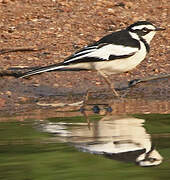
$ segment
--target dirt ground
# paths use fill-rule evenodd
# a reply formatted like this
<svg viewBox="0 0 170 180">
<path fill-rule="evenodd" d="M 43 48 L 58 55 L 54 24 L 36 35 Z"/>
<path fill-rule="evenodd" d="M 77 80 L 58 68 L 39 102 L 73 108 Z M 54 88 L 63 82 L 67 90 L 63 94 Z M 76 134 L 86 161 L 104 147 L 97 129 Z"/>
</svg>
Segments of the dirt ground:
<svg viewBox="0 0 170 180">
<path fill-rule="evenodd" d="M 27 51 L 4 53 L 0 53 L 0 68 L 5 69 L 13 67 L 23 67 L 42 66 L 60 62 L 80 48 L 99 39 L 103 36 L 110 33 L 115 30 L 122 29 L 138 20 L 145 20 L 153 22 L 156 25 L 166 28 L 166 30 L 158 33 L 154 38 L 151 44 L 151 50 L 149 54 L 146 58 L 137 68 L 130 72 L 118 75 L 110 76 L 110 79 L 116 83 L 116 87 L 121 87 L 123 84 L 132 79 L 170 73 L 170 46 L 169 42 L 170 38 L 170 28 L 169 21 L 170 4 L 168 0 L 83 0 L 0 0 L 0 52 L 5 49 L 14 48 L 24 48 L 31 47 L 44 49 L 36 51 Z M 100 98 L 98 91 L 102 91 L 102 98 L 110 97 L 107 93 L 107 86 L 101 78 L 94 72 L 52 72 L 35 76 L 28 79 L 17 79 L 13 77 L 4 76 L 0 77 L 0 112 L 9 114 L 23 112 L 36 108 L 36 103 L 40 101 L 49 102 L 53 101 L 58 102 L 80 100 L 88 88 L 95 92 L 95 97 Z M 139 85 L 132 90 L 128 90 L 128 98 L 134 98 L 138 97 L 146 99 L 151 97 L 156 100 L 160 99 L 167 102 L 167 110 L 163 113 L 167 113 L 170 108 L 170 80 L 167 78 L 162 80 L 158 80 L 144 85 Z"/>
</svg>

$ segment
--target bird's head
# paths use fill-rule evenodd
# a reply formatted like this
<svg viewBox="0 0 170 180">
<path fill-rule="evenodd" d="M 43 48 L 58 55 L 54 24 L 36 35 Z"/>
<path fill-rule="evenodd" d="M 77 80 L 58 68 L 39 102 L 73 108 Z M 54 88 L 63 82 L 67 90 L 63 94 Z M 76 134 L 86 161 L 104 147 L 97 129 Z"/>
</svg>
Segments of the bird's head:
<svg viewBox="0 0 170 180">
<path fill-rule="evenodd" d="M 127 29 L 132 35 L 136 34 L 137 36 L 141 38 L 141 37 L 149 44 L 152 39 L 156 33 L 157 31 L 166 30 L 163 28 L 157 27 L 150 22 L 146 21 L 139 21 L 133 24 L 128 27 L 127 27 L 126 31 Z"/>
<path fill-rule="evenodd" d="M 156 166 L 162 163 L 163 159 L 163 158 L 159 153 L 157 150 L 154 149 L 148 152 L 149 153 L 144 153 L 139 156 L 138 157 L 136 160 L 137 164 L 140 166 L 146 167 L 149 166 Z"/>
</svg>

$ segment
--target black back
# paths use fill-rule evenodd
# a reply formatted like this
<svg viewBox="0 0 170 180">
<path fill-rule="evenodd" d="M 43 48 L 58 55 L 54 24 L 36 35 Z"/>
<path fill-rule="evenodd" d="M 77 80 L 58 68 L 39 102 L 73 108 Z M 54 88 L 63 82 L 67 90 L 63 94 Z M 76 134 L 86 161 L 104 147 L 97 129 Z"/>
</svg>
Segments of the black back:
<svg viewBox="0 0 170 180">
<path fill-rule="evenodd" d="M 108 43 L 112 44 L 112 43 L 116 45 L 130 46 L 133 47 L 140 48 L 140 44 L 138 40 L 132 38 L 127 30 L 123 30 L 115 32 L 114 32 L 110 34 L 105 36 L 95 43 L 97 45 L 103 43 Z"/>
</svg>

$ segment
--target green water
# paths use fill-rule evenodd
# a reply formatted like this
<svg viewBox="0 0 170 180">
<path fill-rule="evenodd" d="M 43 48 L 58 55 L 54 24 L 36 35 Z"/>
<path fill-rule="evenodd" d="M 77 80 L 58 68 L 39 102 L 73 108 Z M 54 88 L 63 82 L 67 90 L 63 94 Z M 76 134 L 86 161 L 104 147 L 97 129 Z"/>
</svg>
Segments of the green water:
<svg viewBox="0 0 170 180">
<path fill-rule="evenodd" d="M 162 163 L 158 166 L 148 167 L 141 167 L 132 162 L 125 162 L 109 159 L 101 155 L 97 155 L 78 151 L 77 149 L 70 145 L 53 139 L 54 135 L 36 130 L 34 125 L 35 121 L 33 120 L 27 120 L 23 122 L 0 122 L 0 179 L 3 180 L 76 180 L 84 180 L 88 179 L 99 180 L 108 179 L 133 180 L 157 180 L 170 179 L 170 115 L 157 115 L 132 115 L 135 117 L 145 119 L 144 128 L 145 126 L 147 132 L 151 135 L 152 141 L 155 145 L 157 149 L 164 159 Z M 61 121 L 66 122 L 83 122 L 85 118 L 75 117 L 69 118 L 51 118 L 50 121 L 55 122 Z M 96 121 L 101 116 L 93 116 L 91 119 Z"/>
</svg>

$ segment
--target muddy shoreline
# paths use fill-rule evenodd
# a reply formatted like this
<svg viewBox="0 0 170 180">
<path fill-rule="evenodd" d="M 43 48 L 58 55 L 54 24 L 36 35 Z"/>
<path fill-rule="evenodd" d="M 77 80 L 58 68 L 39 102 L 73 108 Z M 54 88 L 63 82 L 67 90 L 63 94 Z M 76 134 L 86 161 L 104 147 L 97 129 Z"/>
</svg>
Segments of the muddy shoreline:
<svg viewBox="0 0 170 180">
<path fill-rule="evenodd" d="M 86 90 L 77 89 L 73 87 L 69 88 L 52 88 L 49 86 L 31 86 L 26 84 L 17 86 L 17 90 L 15 89 L 15 85 L 18 80 L 15 80 L 13 84 L 7 87 L 6 87 L 4 83 L 4 90 L 8 89 L 8 94 L 1 96 L 0 116 L 10 116 L 17 117 L 24 116 L 22 117 L 28 116 L 33 118 L 37 117 L 42 118 L 40 117 L 47 118 L 53 116 L 69 116 L 82 115 L 80 109 L 82 106 L 82 102 L 86 93 Z M 86 110 L 88 114 L 93 114 L 93 108 L 96 104 L 101 110 L 99 114 L 106 114 L 106 108 L 111 106 L 112 110 L 111 114 L 119 114 L 154 113 L 161 113 L 166 114 L 170 113 L 170 103 L 169 82 L 169 78 L 163 78 L 165 79 L 154 80 L 139 84 L 133 87 L 120 90 L 123 86 L 128 83 L 122 82 L 122 84 L 117 83 L 117 87 L 119 87 L 119 92 L 123 98 L 119 99 L 115 98 L 106 85 L 101 87 L 91 86 L 92 91 L 87 102 Z"/>
</svg>

